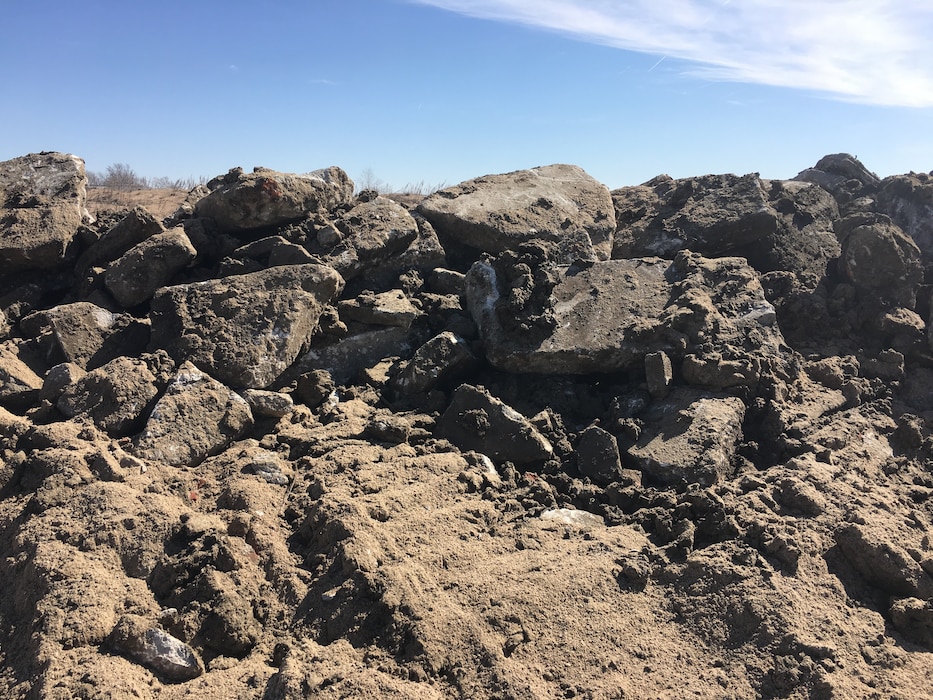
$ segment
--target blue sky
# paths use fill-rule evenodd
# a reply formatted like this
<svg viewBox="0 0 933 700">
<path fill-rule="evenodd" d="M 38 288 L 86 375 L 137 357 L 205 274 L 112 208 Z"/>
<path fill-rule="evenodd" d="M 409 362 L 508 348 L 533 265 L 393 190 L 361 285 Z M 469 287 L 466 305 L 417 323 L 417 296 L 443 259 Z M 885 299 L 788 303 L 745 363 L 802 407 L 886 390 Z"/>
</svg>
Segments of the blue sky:
<svg viewBox="0 0 933 700">
<path fill-rule="evenodd" d="M 880 175 L 933 169 L 933 4 L 928 0 L 245 0 L 133 2 L 110 0 L 8 2 L 0 13 L 0 72 L 4 95 L 0 109 L 0 161 L 39 150 L 67 151 L 85 158 L 89 171 L 124 162 L 146 177 L 210 177 L 236 166 L 263 166 L 296 173 L 337 164 L 357 180 L 366 172 L 399 189 L 409 183 L 452 184 L 477 176 L 560 162 L 577 164 L 611 187 L 640 183 L 662 172 L 677 177 L 711 173 L 759 171 L 764 177 L 787 178 L 833 152 L 851 152 Z"/>
</svg>

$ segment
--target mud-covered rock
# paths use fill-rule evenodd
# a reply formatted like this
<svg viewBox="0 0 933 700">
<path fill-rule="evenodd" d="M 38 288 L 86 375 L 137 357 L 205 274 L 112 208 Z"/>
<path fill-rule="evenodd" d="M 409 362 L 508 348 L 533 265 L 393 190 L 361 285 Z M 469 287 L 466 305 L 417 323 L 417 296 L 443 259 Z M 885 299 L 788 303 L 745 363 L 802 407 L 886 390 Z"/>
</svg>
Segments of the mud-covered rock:
<svg viewBox="0 0 933 700">
<path fill-rule="evenodd" d="M 400 393 L 409 395 L 426 393 L 444 382 L 454 380 L 475 365 L 476 359 L 465 340 L 450 332 L 445 331 L 431 339 L 415 351 L 414 355 L 392 380 L 391 384 Z"/>
<path fill-rule="evenodd" d="M 879 206 L 914 242 L 925 255 L 933 255 L 933 176 L 927 173 L 910 173 L 887 178 L 882 182 L 878 196 Z"/>
<path fill-rule="evenodd" d="M 152 348 L 165 348 L 178 362 L 191 360 L 231 387 L 265 388 L 278 378 L 296 359 L 309 342 L 323 308 L 343 287 L 343 280 L 332 268 L 309 264 L 276 267 L 253 273 L 199 283 L 161 288 L 152 300 Z"/>
<path fill-rule="evenodd" d="M 868 170 L 859 160 L 850 154 L 840 153 L 824 156 L 815 165 L 802 171 L 793 179 L 816 184 L 831 193 L 845 214 L 865 209 L 867 204 L 872 203 L 881 182 L 877 175 Z"/>
<path fill-rule="evenodd" d="M 177 272 L 183 269 L 195 259 L 197 252 L 182 227 L 176 227 L 165 232 L 154 235 L 130 249 L 108 267 L 105 277 L 105 283 L 107 288 L 118 302 L 125 308 L 131 308 L 147 300 L 161 287 L 167 284 Z"/>
<path fill-rule="evenodd" d="M 21 320 L 20 328 L 24 335 L 37 343 L 47 362 L 51 365 L 67 362 L 74 363 L 86 370 L 94 369 L 120 356 L 135 356 L 144 351 L 150 339 L 149 323 L 127 314 L 114 312 L 90 302 L 78 301 L 35 312 Z"/>
<path fill-rule="evenodd" d="M 890 611 L 891 619 L 894 626 L 904 637 L 913 643 L 933 649 L 933 600 L 922 600 L 915 598 L 906 598 L 895 601 L 892 605 Z"/>
<path fill-rule="evenodd" d="M 836 231 L 842 245 L 842 250 L 839 263 L 843 274 L 857 289 L 893 305 L 909 308 L 915 307 L 918 288 L 923 279 L 923 270 L 919 250 L 913 240 L 883 216 L 871 215 L 855 215 L 837 222 Z"/>
<path fill-rule="evenodd" d="M 737 448 L 743 437 L 742 426 L 746 411 L 744 403 L 736 397 L 717 396 L 692 389 L 681 389 L 671 393 L 667 399 L 654 403 L 643 416 L 645 426 L 636 442 L 625 450 L 628 461 L 639 468 L 651 482 L 667 485 L 692 484 L 711 485 L 730 477 Z"/>
<path fill-rule="evenodd" d="M 24 156 L 0 163 L 0 271 L 7 273 L 24 270 L 52 269 L 61 266 L 73 252 L 78 229 L 88 215 L 85 207 L 87 182 L 83 160 L 73 155 L 51 152 L 43 152 Z"/>
<path fill-rule="evenodd" d="M 348 323 L 355 322 L 370 325 L 393 326 L 408 329 L 414 321 L 421 313 L 412 303 L 402 290 L 396 289 L 376 294 L 371 292 L 361 294 L 355 298 L 339 302 L 338 307 L 341 319 Z"/>
<path fill-rule="evenodd" d="M 610 257 L 615 226 L 613 204 L 608 189 L 578 167 L 569 165 L 551 165 L 500 175 L 490 175 L 465 182 L 430 195 L 418 207 L 418 212 L 431 222 L 441 237 L 481 251 L 499 253 L 531 240 L 554 246 L 554 260 L 570 263 L 575 259 L 605 260 Z"/>
<path fill-rule="evenodd" d="M 0 403 L 16 406 L 22 406 L 30 404 L 39 394 L 42 387 L 43 381 L 29 362 L 25 361 L 23 349 L 16 341 L 9 340 L 0 343 Z"/>
<path fill-rule="evenodd" d="M 625 369 L 643 362 L 646 355 L 662 351 L 679 360 L 692 351 L 696 363 L 713 367 L 712 373 L 698 373 L 694 382 L 718 388 L 740 384 L 754 386 L 764 364 L 779 357 L 784 341 L 777 326 L 775 310 L 766 299 L 755 272 L 740 258 L 707 259 L 684 251 L 672 262 L 656 258 L 606 261 L 585 266 L 554 267 L 554 285 L 538 282 L 533 289 L 544 297 L 537 318 L 545 320 L 529 324 L 527 306 L 515 317 L 511 300 L 515 287 L 506 289 L 494 264 L 483 261 L 474 264 L 467 277 L 467 304 L 484 340 L 487 358 L 495 366 L 508 371 L 559 374 L 581 374 Z"/>
<path fill-rule="evenodd" d="M 143 360 L 121 356 L 88 373 L 65 388 L 56 402 L 58 409 L 69 418 L 87 413 L 98 427 L 115 437 L 125 436 L 137 431 L 145 414 L 159 393 L 158 381 Z"/>
<path fill-rule="evenodd" d="M 147 209 L 137 206 L 130 210 L 114 225 L 102 233 L 99 239 L 89 246 L 76 262 L 76 270 L 83 272 L 95 266 L 104 266 L 119 258 L 131 249 L 153 236 L 163 233 L 166 227 Z"/>
<path fill-rule="evenodd" d="M 346 337 L 332 344 L 313 348 L 299 358 L 290 373 L 300 374 L 315 370 L 326 370 L 337 384 L 342 384 L 354 378 L 363 370 L 379 363 L 383 358 L 411 354 L 411 340 L 405 329 L 390 326 L 382 329 L 367 331 Z"/>
<path fill-rule="evenodd" d="M 850 523 L 840 528 L 834 537 L 844 557 L 859 573 L 866 581 L 891 595 L 906 597 L 917 597 L 925 599 L 933 597 L 933 580 L 899 543 L 891 538 L 882 528 Z"/>
<path fill-rule="evenodd" d="M 280 418 L 288 414 L 292 409 L 294 404 L 290 395 L 285 393 L 255 389 L 246 389 L 240 394 L 249 405 L 254 416 Z"/>
<path fill-rule="evenodd" d="M 253 426 L 253 417 L 245 400 L 228 388 L 202 371 L 191 362 L 184 362 L 165 392 L 157 401 L 142 431 L 135 441 L 134 452 L 140 457 L 174 466 L 195 466 L 211 455 L 218 454 L 232 442 L 245 434 Z"/>
<path fill-rule="evenodd" d="M 141 617 L 132 615 L 125 615 L 120 618 L 108 640 L 114 650 L 149 668 L 170 682 L 182 682 L 194 679 L 203 674 L 204 670 L 202 663 L 195 651 L 188 645 Z"/>
<path fill-rule="evenodd" d="M 581 432 L 576 448 L 579 470 L 585 476 L 592 478 L 594 482 L 604 486 L 621 479 L 622 466 L 617 442 L 615 436 L 598 426 L 590 426 Z"/>
<path fill-rule="evenodd" d="M 529 420 L 482 388 L 464 384 L 454 392 L 450 405 L 438 421 L 437 431 L 463 450 L 479 452 L 498 462 L 511 461 L 517 464 L 530 464 L 544 461 L 552 456 L 553 448 Z"/>
<path fill-rule="evenodd" d="M 612 258 L 655 256 L 670 258 L 685 248 L 709 257 L 742 256 L 759 271 L 788 270 L 813 279 L 812 286 L 824 275 L 827 262 L 838 255 L 839 248 L 831 224 L 839 215 L 833 198 L 821 188 L 792 181 L 761 180 L 756 173 L 742 176 L 714 175 L 676 180 L 661 176 L 643 185 L 612 191 L 618 225 Z"/>
<path fill-rule="evenodd" d="M 364 273 L 380 276 L 380 268 L 391 264 L 392 260 L 406 251 L 419 235 L 418 223 L 405 208 L 389 198 L 380 196 L 369 201 L 361 202 L 338 217 L 333 223 L 333 239 L 326 245 L 320 242 L 312 246 L 312 250 L 322 249 L 324 261 L 333 266 L 345 279 L 350 280 Z"/>
<path fill-rule="evenodd" d="M 213 219 L 220 231 L 235 232 L 287 224 L 321 212 L 326 212 L 340 204 L 348 203 L 352 197 L 353 183 L 341 169 L 333 167 L 302 175 L 288 174 L 258 167 L 251 173 L 232 171 L 219 180 L 215 189 L 197 201 L 195 211 L 197 216 Z"/>
</svg>

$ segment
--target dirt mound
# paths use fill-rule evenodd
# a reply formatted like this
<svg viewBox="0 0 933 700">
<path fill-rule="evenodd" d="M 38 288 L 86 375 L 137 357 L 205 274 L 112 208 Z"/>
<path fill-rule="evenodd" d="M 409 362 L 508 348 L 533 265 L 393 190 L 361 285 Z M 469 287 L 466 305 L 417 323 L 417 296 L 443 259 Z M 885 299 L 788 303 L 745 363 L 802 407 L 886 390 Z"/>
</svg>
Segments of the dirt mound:
<svg viewBox="0 0 933 700">
<path fill-rule="evenodd" d="M 338 167 L 303 175 L 235 169 L 188 193 L 171 213 L 131 207 L 76 219 L 87 207 L 81 160 L 59 154 L 34 154 L 0 165 L 0 242 L 8 252 L 0 261 L 0 681 L 0 696 L 14 698 L 648 698 L 774 698 L 933 697 L 933 350 L 928 332 L 931 258 L 914 234 L 927 229 L 928 175 L 877 179 L 849 155 L 828 156 L 787 183 L 728 175 L 654 181 L 610 193 L 572 165 L 474 179 L 406 205 L 354 188 Z M 42 253 L 16 253 L 24 222 L 44 222 Z M 50 187 L 49 175 L 63 172 L 68 186 Z"/>
</svg>

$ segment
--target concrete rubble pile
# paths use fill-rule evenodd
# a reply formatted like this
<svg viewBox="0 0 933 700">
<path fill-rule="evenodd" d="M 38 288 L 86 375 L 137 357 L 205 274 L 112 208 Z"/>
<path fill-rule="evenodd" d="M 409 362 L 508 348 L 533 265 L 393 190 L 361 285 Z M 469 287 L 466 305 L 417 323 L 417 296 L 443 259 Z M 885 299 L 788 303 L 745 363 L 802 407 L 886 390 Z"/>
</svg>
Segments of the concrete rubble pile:
<svg viewBox="0 0 933 700">
<path fill-rule="evenodd" d="M 236 168 L 192 192 L 183 208 L 161 222 L 143 207 L 90 217 L 83 161 L 71 155 L 40 152 L 0 164 L 0 576 L 0 694 L 4 697 L 412 697 L 757 697 L 776 698 L 921 697 L 929 693 L 933 653 L 933 176 L 913 173 L 880 179 L 849 154 L 829 155 L 788 181 L 727 174 L 652 181 L 611 191 L 574 165 L 553 165 L 475 179 L 431 194 L 415 205 L 355 187 L 339 167 L 298 174 Z"/>
</svg>

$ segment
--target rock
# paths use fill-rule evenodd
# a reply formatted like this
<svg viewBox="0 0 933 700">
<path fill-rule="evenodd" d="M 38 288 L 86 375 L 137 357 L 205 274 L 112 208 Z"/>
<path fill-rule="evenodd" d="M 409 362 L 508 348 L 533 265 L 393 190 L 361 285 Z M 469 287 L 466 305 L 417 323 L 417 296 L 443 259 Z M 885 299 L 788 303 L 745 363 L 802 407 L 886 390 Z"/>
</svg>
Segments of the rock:
<svg viewBox="0 0 933 700">
<path fill-rule="evenodd" d="M 917 290 L 923 279 L 923 270 L 919 250 L 912 240 L 884 216 L 872 215 L 853 215 L 837 222 L 836 229 L 842 248 L 839 266 L 844 276 L 858 289 L 872 298 L 876 297 L 888 303 L 912 309 L 916 304 Z"/>
<path fill-rule="evenodd" d="M 53 403 L 57 402 L 63 391 L 87 374 L 85 370 L 73 363 L 61 363 L 52 367 L 45 376 L 40 394 L 40 399 L 47 400 Z"/>
<path fill-rule="evenodd" d="M 607 486 L 613 482 L 620 480 L 622 469 L 618 445 L 615 437 L 611 434 L 598 426 L 592 425 L 581 432 L 576 449 L 579 471 L 585 476 L 589 476 L 596 484 Z"/>
<path fill-rule="evenodd" d="M 427 393 L 441 384 L 458 377 L 476 364 L 476 359 L 470 350 L 467 342 L 453 333 L 445 331 L 428 341 L 417 350 L 412 358 L 392 381 L 392 385 L 399 393 L 411 395 Z"/>
<path fill-rule="evenodd" d="M 876 193 L 880 183 L 879 177 L 871 172 L 856 158 L 847 153 L 826 155 L 812 168 L 806 169 L 797 175 L 794 180 L 814 183 L 831 193 L 846 214 L 853 210 L 853 205 L 858 209 L 858 201 Z"/>
<path fill-rule="evenodd" d="M 636 187 L 621 188 L 612 192 L 618 225 L 612 255 L 614 259 L 654 256 L 669 258 L 686 249 L 709 257 L 742 256 L 759 272 L 787 270 L 812 279 L 812 287 L 824 275 L 827 262 L 839 255 L 839 246 L 833 234 L 832 221 L 839 217 L 835 200 L 821 188 L 792 181 L 761 180 L 756 173 L 743 176 L 713 175 L 677 180 L 662 176 Z"/>
<path fill-rule="evenodd" d="M 606 260 L 610 257 L 615 223 L 612 199 L 607 188 L 575 165 L 550 165 L 505 174 L 480 177 L 434 193 L 421 202 L 417 209 L 436 229 L 443 242 L 448 239 L 477 250 L 494 253 L 516 248 L 525 242 L 534 241 L 554 248 L 553 259 L 569 264 L 575 260 Z"/>
<path fill-rule="evenodd" d="M 126 357 L 119 357 L 90 372 L 65 388 L 56 404 L 59 410 L 69 418 L 82 414 L 88 414 L 96 425 L 113 437 L 125 436 L 137 431 L 142 419 L 159 392 L 158 381 L 144 361 Z"/>
<path fill-rule="evenodd" d="M 166 285 L 176 273 L 188 266 L 196 258 L 197 252 L 181 226 L 157 234 L 136 245 L 109 266 L 106 273 L 105 282 L 107 288 L 122 307 L 129 308 L 138 305 L 152 297 L 156 290 Z"/>
<path fill-rule="evenodd" d="M 933 649 L 933 600 L 920 600 L 916 598 L 907 598 L 894 601 L 890 610 L 891 620 L 896 630 L 908 640 L 916 644 Z"/>
<path fill-rule="evenodd" d="M 482 261 L 475 263 L 467 276 L 466 302 L 479 328 L 490 363 L 506 371 L 557 374 L 580 374 L 617 371 L 642 363 L 647 353 L 664 352 L 677 360 L 696 348 L 700 364 L 708 361 L 715 371 L 709 376 L 709 386 L 742 384 L 754 387 L 763 362 L 779 358 L 783 344 L 773 306 L 767 301 L 755 272 L 740 258 L 707 259 L 684 251 L 672 262 L 654 258 L 598 262 L 585 267 L 553 267 L 553 282 L 538 280 L 527 296 L 532 300 L 516 310 L 513 303 L 515 284 L 506 286 L 501 264 Z M 714 354 L 704 348 L 717 348 Z"/>
<path fill-rule="evenodd" d="M 86 370 L 97 368 L 120 356 L 135 356 L 144 351 L 149 341 L 149 325 L 127 314 L 115 313 L 89 302 L 74 302 L 35 312 L 21 320 L 20 328 L 24 335 L 36 341 L 49 365 L 70 362 Z"/>
<path fill-rule="evenodd" d="M 366 272 L 367 278 L 372 274 L 384 279 L 379 270 L 388 264 L 397 273 L 399 264 L 390 262 L 406 251 L 419 235 L 419 228 L 416 221 L 406 209 L 391 199 L 381 196 L 369 201 L 361 202 L 338 217 L 333 223 L 332 236 L 326 238 L 320 237 L 311 247 L 312 252 L 320 252 L 324 261 L 335 268 L 345 279 L 350 280 Z"/>
<path fill-rule="evenodd" d="M 377 410 L 366 425 L 365 434 L 374 440 L 391 444 L 401 444 L 407 442 L 412 430 L 411 424 L 404 418 L 386 410 Z"/>
<path fill-rule="evenodd" d="M 134 452 L 139 457 L 175 466 L 196 466 L 209 456 L 219 453 L 235 440 L 243 436 L 253 426 L 253 418 L 248 405 L 240 396 L 200 370 L 192 362 L 185 362 L 180 368 L 165 393 L 157 402 L 141 434 L 136 438 Z"/>
<path fill-rule="evenodd" d="M 855 523 L 844 524 L 836 533 L 835 539 L 844 557 L 867 582 L 891 595 L 909 597 L 930 598 L 933 594 L 933 580 L 899 543 L 887 533 L 877 528 Z"/>
<path fill-rule="evenodd" d="M 191 647 L 163 630 L 154 626 L 143 618 L 135 615 L 124 615 L 119 620 L 110 636 L 110 643 L 116 651 L 149 668 L 170 682 L 183 682 L 199 677 L 204 671 L 201 661 Z"/>
<path fill-rule="evenodd" d="M 257 448 L 249 451 L 245 459 L 245 464 L 243 468 L 248 472 L 258 476 L 268 483 L 283 486 L 289 484 L 289 478 L 285 473 L 282 462 L 277 453 Z"/>
<path fill-rule="evenodd" d="M 258 272 L 199 283 L 162 288 L 151 301 L 152 348 L 164 348 L 179 362 L 191 360 L 231 387 L 265 388 L 277 379 L 295 360 L 309 342 L 323 308 L 343 288 L 343 281 L 333 269 L 325 266 L 309 264 L 277 267 Z"/>
<path fill-rule="evenodd" d="M 233 171 L 209 194 L 199 199 L 195 205 L 196 216 L 213 219 L 219 229 L 225 232 L 237 232 L 291 223 L 349 202 L 352 196 L 353 183 L 340 168 L 328 168 L 303 175 L 287 174 L 263 168 L 257 168 L 250 174 Z"/>
<path fill-rule="evenodd" d="M 248 258 L 261 263 L 263 267 L 273 267 L 282 265 L 303 264 L 316 261 L 314 257 L 303 247 L 289 241 L 282 236 L 269 236 L 242 246 L 233 251 L 232 256 L 241 259 Z"/>
<path fill-rule="evenodd" d="M 656 399 L 662 399 L 667 396 L 673 377 L 673 369 L 671 361 L 668 355 L 662 351 L 649 353 L 645 357 L 645 370 L 649 393 Z"/>
<path fill-rule="evenodd" d="M 396 289 L 376 294 L 367 291 L 354 299 L 339 302 L 338 309 L 342 320 L 348 323 L 353 322 L 371 325 L 396 326 L 407 330 L 413 322 L 421 313 L 412 303 L 402 290 Z"/>
<path fill-rule="evenodd" d="M 246 389 L 240 393 L 249 406 L 254 416 L 281 418 L 290 413 L 293 407 L 293 401 L 290 395 L 279 392 L 254 389 Z"/>
<path fill-rule="evenodd" d="M 447 295 L 460 295 L 464 292 L 465 275 L 459 272 L 440 267 L 432 270 L 431 274 L 428 280 L 429 288 L 435 293 Z"/>
<path fill-rule="evenodd" d="M 293 369 L 296 374 L 304 373 L 316 369 L 327 370 L 336 384 L 343 384 L 354 378 L 364 369 L 374 366 L 384 358 L 393 356 L 406 355 L 411 352 L 410 341 L 407 331 L 398 327 L 388 327 L 383 329 L 364 332 L 344 338 L 333 344 L 311 349 L 297 361 Z"/>
<path fill-rule="evenodd" d="M 13 407 L 25 406 L 31 404 L 38 396 L 43 385 L 43 381 L 29 364 L 24 359 L 19 344 L 15 341 L 10 340 L 0 342 L 0 403 Z"/>
<path fill-rule="evenodd" d="M 745 405 L 737 397 L 724 397 L 692 389 L 677 389 L 666 400 L 653 403 L 643 415 L 645 426 L 635 444 L 626 450 L 627 458 L 638 466 L 651 482 L 667 485 L 699 484 L 707 487 L 731 476 L 736 450 L 743 437 L 742 426 L 745 415 Z"/>
<path fill-rule="evenodd" d="M 298 400 L 310 408 L 317 408 L 332 395 L 336 388 L 332 375 L 326 370 L 313 370 L 298 377 L 296 388 L 294 393 Z"/>
<path fill-rule="evenodd" d="M 510 461 L 522 465 L 540 462 L 552 457 L 553 447 L 526 418 L 482 388 L 464 384 L 454 392 L 450 405 L 437 422 L 437 431 L 464 451 L 475 451 L 486 455 L 497 462 Z"/>
<path fill-rule="evenodd" d="M 75 268 L 82 273 L 96 266 L 105 266 L 112 261 L 116 260 L 133 248 L 153 236 L 163 233 L 165 229 L 161 222 L 145 208 L 136 206 L 117 223 L 108 230 L 80 256 Z"/>
<path fill-rule="evenodd" d="M 887 178 L 882 182 L 878 197 L 879 206 L 914 242 L 925 255 L 933 255 L 933 177 L 925 173 L 911 173 Z"/>
<path fill-rule="evenodd" d="M 84 161 L 73 155 L 42 151 L 0 163 L 0 272 L 6 274 L 23 270 L 46 270 L 60 267 L 72 254 L 78 229 L 88 215 L 86 209 L 86 181 Z"/>
</svg>

